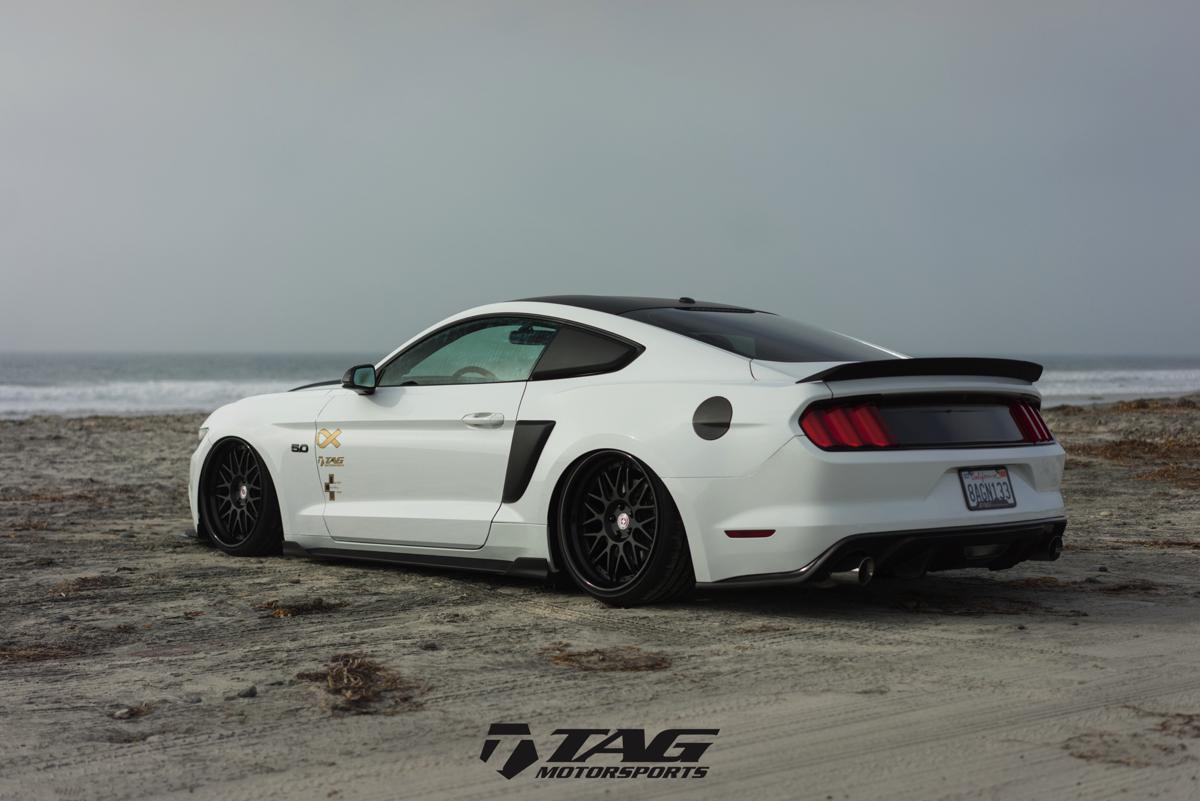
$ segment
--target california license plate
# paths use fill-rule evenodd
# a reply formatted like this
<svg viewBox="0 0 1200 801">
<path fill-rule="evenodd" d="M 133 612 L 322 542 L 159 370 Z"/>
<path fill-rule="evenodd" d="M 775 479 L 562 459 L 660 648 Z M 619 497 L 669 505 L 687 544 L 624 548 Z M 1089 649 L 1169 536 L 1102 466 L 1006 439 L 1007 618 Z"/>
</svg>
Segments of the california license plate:
<svg viewBox="0 0 1200 801">
<path fill-rule="evenodd" d="M 971 468 L 958 470 L 967 507 L 971 511 L 1016 507 L 1016 501 L 1007 467 L 997 467 L 993 468 Z"/>
</svg>

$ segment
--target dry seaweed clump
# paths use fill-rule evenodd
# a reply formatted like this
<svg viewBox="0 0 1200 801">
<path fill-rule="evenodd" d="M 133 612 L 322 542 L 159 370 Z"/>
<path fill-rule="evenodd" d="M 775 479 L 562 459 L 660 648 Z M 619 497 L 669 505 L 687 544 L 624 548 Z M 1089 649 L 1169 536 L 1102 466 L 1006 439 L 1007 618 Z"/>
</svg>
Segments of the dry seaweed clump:
<svg viewBox="0 0 1200 801">
<path fill-rule="evenodd" d="M 1103 459 L 1143 469 L 1134 477 L 1139 480 L 1168 482 L 1184 488 L 1200 488 L 1200 437 L 1188 436 L 1170 436 L 1158 439 L 1125 438 L 1113 441 L 1072 445 L 1069 450 L 1070 454 Z"/>
<path fill-rule="evenodd" d="M 1129 437 L 1097 443 L 1084 443 L 1072 445 L 1070 451 L 1071 455 L 1084 455 L 1125 462 L 1162 461 L 1200 458 L 1200 438 L 1193 436 L 1170 436 L 1159 439 L 1131 438 Z"/>
<path fill-rule="evenodd" d="M 421 683 L 403 676 L 379 664 L 363 654 L 344 653 L 334 655 L 324 669 L 298 673 L 296 679 L 320 685 L 324 691 L 323 702 L 333 713 L 366 714 L 382 713 L 391 714 L 419 708 L 420 704 L 416 696 L 426 688 Z"/>
<path fill-rule="evenodd" d="M 1200 714 L 1171 713 L 1164 716 L 1163 720 L 1156 726 L 1157 731 L 1167 735 L 1179 738 L 1200 739 Z"/>
<path fill-rule="evenodd" d="M 301 616 L 331 612 L 345 606 L 345 602 L 335 601 L 327 601 L 320 597 L 316 597 L 309 599 L 273 599 L 260 604 L 258 608 L 270 611 L 270 617 L 280 618 Z"/>
<path fill-rule="evenodd" d="M 121 577 L 115 575 L 95 575 L 80 577 L 59 582 L 51 588 L 51 593 L 61 597 L 65 597 L 92 590 L 105 589 L 124 586 L 128 583 Z"/>
<path fill-rule="evenodd" d="M 1117 595 L 1142 593 L 1151 594 L 1161 593 L 1165 588 L 1160 585 L 1144 579 L 1135 579 L 1130 581 L 1107 585 L 1101 587 L 1099 591 L 1109 594 Z"/>
<path fill-rule="evenodd" d="M 0 663 L 17 663 L 38 662 L 59 659 L 68 659 L 79 655 L 77 650 L 63 647 L 35 645 L 19 645 L 11 644 L 0 644 Z"/>
<path fill-rule="evenodd" d="M 1126 704 L 1126 708 L 1142 716 L 1159 718 L 1158 724 L 1154 726 L 1154 730 L 1162 734 L 1179 739 L 1200 739 L 1200 713 L 1185 713 L 1165 712 L 1149 710 L 1132 704 Z"/>
<path fill-rule="evenodd" d="M 1189 762 L 1191 758 L 1185 744 L 1166 742 L 1145 733 L 1120 734 L 1109 732 L 1088 732 L 1071 738 L 1064 742 L 1063 747 L 1071 756 L 1085 761 L 1105 763 L 1130 767 L 1169 767 Z"/>
<path fill-rule="evenodd" d="M 1063 404 L 1055 406 L 1042 408 L 1042 412 L 1043 416 L 1053 415 L 1064 416 L 1077 416 L 1095 412 L 1093 407 L 1070 404 Z"/>
<path fill-rule="evenodd" d="M 622 646 L 604 649 L 570 650 L 566 644 L 559 644 L 543 651 L 555 665 L 587 671 L 618 671 L 622 672 L 663 670 L 671 666 L 671 661 L 666 655 L 644 651 L 634 646 Z"/>
<path fill-rule="evenodd" d="M 1169 464 L 1161 467 L 1155 468 L 1135 476 L 1138 480 L 1159 481 L 1164 481 L 1188 488 L 1200 488 L 1200 467 L 1176 464 Z"/>
<path fill-rule="evenodd" d="M 1054 576 L 1039 576 L 1003 581 L 1004 585 L 1011 588 L 1054 589 L 1073 587 L 1075 583 L 1065 581 Z"/>
<path fill-rule="evenodd" d="M 1175 548 L 1184 549 L 1200 549 L 1200 540 L 1160 539 L 1132 538 L 1120 540 L 1120 544 L 1124 546 L 1166 549 L 1171 549 Z"/>
<path fill-rule="evenodd" d="M 1121 401 L 1116 404 L 1117 411 L 1124 412 L 1149 410 L 1153 411 L 1170 410 L 1189 410 L 1198 408 L 1200 405 L 1195 398 L 1189 397 L 1179 398 L 1159 398 L 1139 399 L 1127 401 Z"/>
</svg>

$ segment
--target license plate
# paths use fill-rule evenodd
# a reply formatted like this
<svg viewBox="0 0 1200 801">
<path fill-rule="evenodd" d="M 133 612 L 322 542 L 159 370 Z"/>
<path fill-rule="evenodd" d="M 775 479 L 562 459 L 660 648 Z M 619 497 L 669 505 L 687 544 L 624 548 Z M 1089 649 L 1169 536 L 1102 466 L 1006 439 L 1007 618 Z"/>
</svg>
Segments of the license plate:
<svg viewBox="0 0 1200 801">
<path fill-rule="evenodd" d="M 1016 501 L 1007 467 L 996 467 L 994 468 L 981 468 L 959 469 L 959 475 L 967 508 L 972 511 L 1016 507 Z"/>
</svg>

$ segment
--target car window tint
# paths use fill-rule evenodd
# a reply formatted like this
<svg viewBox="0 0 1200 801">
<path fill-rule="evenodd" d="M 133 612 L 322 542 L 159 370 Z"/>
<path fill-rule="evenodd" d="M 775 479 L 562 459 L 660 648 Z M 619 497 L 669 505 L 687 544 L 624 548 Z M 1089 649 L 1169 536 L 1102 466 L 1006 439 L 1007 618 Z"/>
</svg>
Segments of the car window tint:
<svg viewBox="0 0 1200 801">
<path fill-rule="evenodd" d="M 535 364 L 558 330 L 553 324 L 519 318 L 490 318 L 465 322 L 434 334 L 405 351 L 385 367 L 379 385 L 384 386 L 486 383 L 527 380 Z"/>
<path fill-rule="evenodd" d="M 656 308 L 628 312 L 627 317 L 656 326 L 752 359 L 788 362 L 863 361 L 895 358 L 890 352 L 847 336 L 770 313 L 698 310 L 671 308 Z"/>
<path fill-rule="evenodd" d="M 549 380 L 602 374 L 622 369 L 640 354 L 642 348 L 634 343 L 617 339 L 609 335 L 568 325 L 562 325 L 534 370 L 531 380 Z"/>
</svg>

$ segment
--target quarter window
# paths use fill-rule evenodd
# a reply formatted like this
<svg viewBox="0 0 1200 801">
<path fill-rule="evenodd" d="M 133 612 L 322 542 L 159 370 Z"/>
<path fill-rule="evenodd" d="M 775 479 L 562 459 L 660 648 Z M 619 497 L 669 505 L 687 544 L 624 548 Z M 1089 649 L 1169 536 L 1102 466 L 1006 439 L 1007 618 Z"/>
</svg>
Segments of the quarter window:
<svg viewBox="0 0 1200 801">
<path fill-rule="evenodd" d="M 641 347 L 597 332 L 584 330 L 564 324 L 560 329 L 533 372 L 532 380 L 545 380 L 603 374 L 620 370 L 640 354 Z"/>
<path fill-rule="evenodd" d="M 505 317 L 471 320 L 440 331 L 413 346 L 385 366 L 378 386 L 435 385 L 527 381 L 534 366 L 557 332 L 557 326 L 551 323 L 520 318 Z"/>
</svg>

